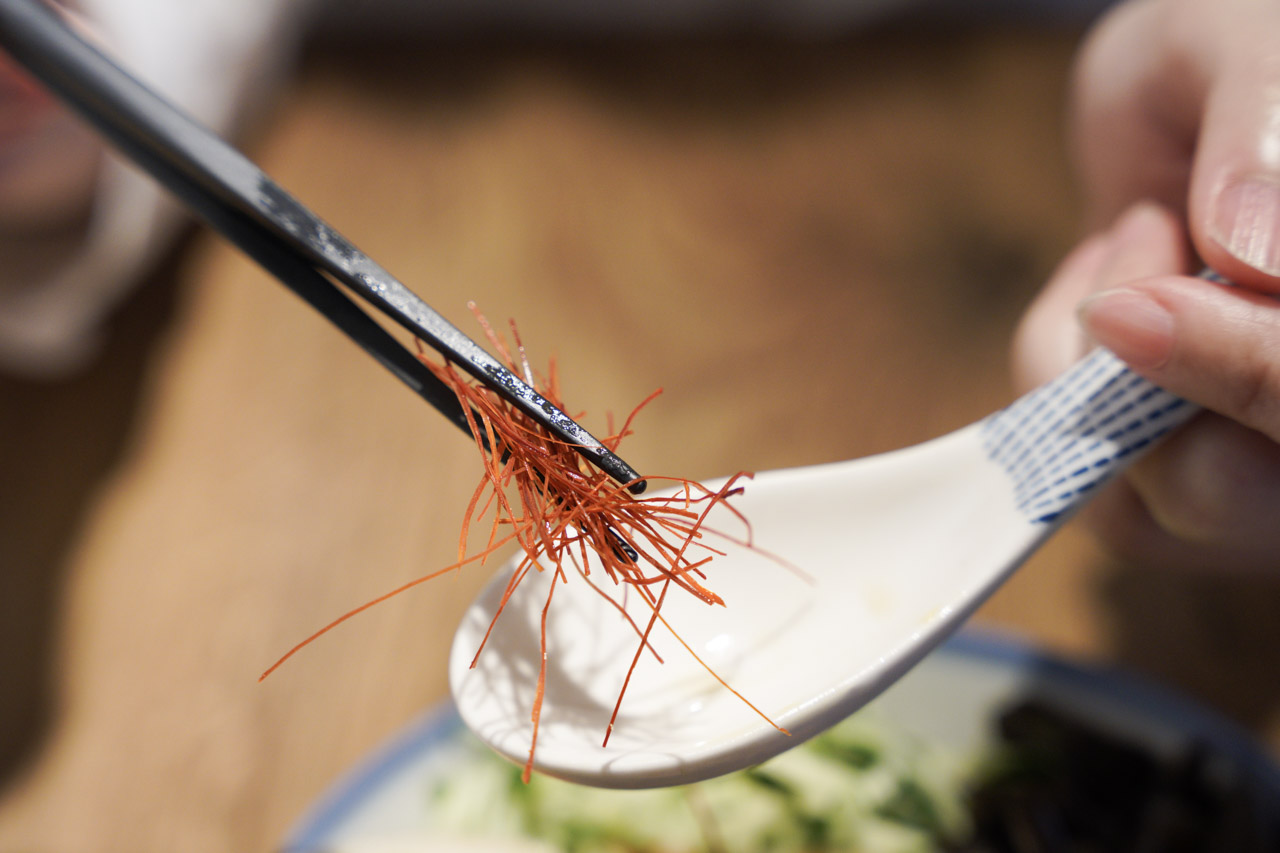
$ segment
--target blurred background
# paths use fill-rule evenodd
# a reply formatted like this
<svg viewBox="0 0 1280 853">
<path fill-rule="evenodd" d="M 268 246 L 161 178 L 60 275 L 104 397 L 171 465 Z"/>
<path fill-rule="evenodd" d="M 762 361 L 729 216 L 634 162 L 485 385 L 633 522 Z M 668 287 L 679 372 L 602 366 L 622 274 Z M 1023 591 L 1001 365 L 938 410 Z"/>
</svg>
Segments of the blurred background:
<svg viewBox="0 0 1280 853">
<path fill-rule="evenodd" d="M 254 108 L 219 113 L 251 158 L 460 327 L 474 332 L 468 299 L 498 322 L 516 318 L 534 360 L 556 357 L 567 394 L 592 429 L 662 387 L 621 452 L 642 473 L 703 477 L 853 458 L 922 441 L 971 422 L 1010 401 L 1007 344 L 1021 310 L 1080 231 L 1061 127 L 1071 59 L 1096 4 L 955 4 L 703 2 L 629 6 L 438 3 L 292 10 L 263 30 L 274 73 L 243 75 Z M 302 637 L 350 607 L 453 560 L 463 508 L 480 474 L 467 441 L 308 308 L 207 230 L 177 224 L 113 300 L 75 366 L 50 373 L 14 368 L 0 375 L 0 851 L 268 850 L 339 773 L 445 694 L 445 655 L 457 618 L 487 574 L 470 570 L 416 589 L 341 627 L 260 685 L 256 675 Z M 1080 659 L 1121 665 L 1196 696 L 1280 748 L 1280 588 L 1274 581 L 1137 570 L 1106 557 L 1083 532 L 1068 527 L 986 605 L 975 621 Z M 8 253 L 64 241 L 85 215 L 80 203 L 48 240 L 15 229 Z"/>
</svg>

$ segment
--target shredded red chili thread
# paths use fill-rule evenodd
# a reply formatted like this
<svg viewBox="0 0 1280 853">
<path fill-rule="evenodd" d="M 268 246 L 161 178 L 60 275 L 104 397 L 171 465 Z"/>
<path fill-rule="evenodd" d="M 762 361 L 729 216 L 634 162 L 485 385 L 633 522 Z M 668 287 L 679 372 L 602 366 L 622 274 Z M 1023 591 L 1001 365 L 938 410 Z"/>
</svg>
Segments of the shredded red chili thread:
<svg viewBox="0 0 1280 853">
<path fill-rule="evenodd" d="M 418 584 L 473 563 L 480 563 L 514 540 L 524 553 L 515 567 L 471 665 L 475 665 L 510 598 L 530 571 L 554 572 L 540 618 L 540 665 L 531 713 L 532 737 L 522 778 L 528 780 L 533 764 L 546 681 L 547 621 L 556 585 L 578 578 L 612 605 L 636 633 L 638 642 L 604 733 L 603 745 L 607 745 L 636 665 L 646 651 L 662 662 L 649 640 L 654 626 L 660 622 L 710 675 L 779 731 L 787 732 L 726 682 L 683 640 L 660 612 L 673 585 L 713 607 L 725 602 L 704 585 L 706 566 L 725 552 L 706 541 L 710 533 L 729 543 L 755 550 L 748 521 L 728 500 L 743 493 L 741 482 L 752 474 L 740 472 L 714 491 L 693 480 L 667 477 L 645 479 L 672 483 L 673 494 L 638 497 L 583 460 L 572 445 L 551 435 L 529 416 L 449 363 L 436 363 L 419 343 L 419 355 L 428 368 L 458 394 L 485 471 L 469 501 L 462 522 L 456 563 L 407 583 L 340 616 L 288 651 L 259 678 L 266 678 L 288 658 L 347 619 Z M 554 359 L 545 375 L 534 373 L 514 322 L 510 324 L 514 348 L 471 306 L 498 358 L 560 410 L 565 411 Z M 642 628 L 617 598 L 591 575 L 590 553 L 616 591 L 633 591 L 651 611 Z M 703 527 L 709 513 L 717 507 L 726 509 L 743 525 L 746 535 L 738 538 Z M 620 428 L 600 441 L 615 452 L 639 412 L 661 392 L 655 391 L 634 408 Z M 483 549 L 468 555 L 470 538 L 487 522 Z"/>
</svg>

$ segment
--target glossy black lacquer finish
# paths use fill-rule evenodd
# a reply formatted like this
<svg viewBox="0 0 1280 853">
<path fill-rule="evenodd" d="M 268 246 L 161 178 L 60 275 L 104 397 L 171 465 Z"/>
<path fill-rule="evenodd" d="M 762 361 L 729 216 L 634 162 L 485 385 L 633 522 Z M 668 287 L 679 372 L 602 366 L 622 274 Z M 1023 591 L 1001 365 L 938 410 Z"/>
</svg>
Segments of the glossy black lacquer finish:
<svg viewBox="0 0 1280 853">
<path fill-rule="evenodd" d="M 125 154 L 249 256 L 333 322 L 366 351 L 463 430 L 468 429 L 464 412 L 455 395 L 333 282 L 340 283 L 546 427 L 554 435 L 576 446 L 581 454 L 614 479 L 639 494 L 645 486 L 637 473 L 573 420 L 521 380 L 385 270 L 289 194 L 239 152 L 149 89 L 68 28 L 57 12 L 39 0 L 0 0 L 0 45 Z"/>
</svg>

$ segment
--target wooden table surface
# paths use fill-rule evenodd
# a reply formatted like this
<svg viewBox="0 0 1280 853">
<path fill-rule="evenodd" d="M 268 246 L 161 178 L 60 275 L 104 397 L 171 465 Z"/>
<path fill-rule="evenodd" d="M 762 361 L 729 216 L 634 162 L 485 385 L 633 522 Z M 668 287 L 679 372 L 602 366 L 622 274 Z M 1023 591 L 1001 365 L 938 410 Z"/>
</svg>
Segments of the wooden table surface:
<svg viewBox="0 0 1280 853">
<path fill-rule="evenodd" d="M 758 41 L 522 46 L 495 44 L 346 52 L 317 46 L 246 147 L 270 172 L 457 323 L 470 330 L 469 299 L 499 320 L 516 317 L 534 354 L 557 356 L 572 399 L 590 407 L 588 426 L 663 387 L 623 454 L 641 470 L 700 477 L 849 458 L 911 444 L 965 424 L 1008 401 L 1006 344 L 1021 309 L 1076 233 L 1076 203 L 1060 139 L 1065 80 L 1076 34 L 988 29 L 981 32 L 877 32 L 826 45 Z M 452 559 L 461 511 L 478 475 L 470 447 L 453 429 L 263 273 L 209 234 L 197 230 L 119 313 L 102 359 L 84 374 L 53 384 L 0 378 L 0 851 L 267 851 L 336 775 L 445 694 L 445 652 L 458 615 L 485 577 L 470 571 L 423 586 L 341 627 L 260 685 L 256 674 L 302 636 L 347 608 Z M 977 619 L 1073 656 L 1122 664 L 1195 695 L 1280 746 L 1280 589 L 1272 582 L 1135 570 L 1106 558 L 1083 532 L 1068 528 L 998 593 Z"/>
</svg>

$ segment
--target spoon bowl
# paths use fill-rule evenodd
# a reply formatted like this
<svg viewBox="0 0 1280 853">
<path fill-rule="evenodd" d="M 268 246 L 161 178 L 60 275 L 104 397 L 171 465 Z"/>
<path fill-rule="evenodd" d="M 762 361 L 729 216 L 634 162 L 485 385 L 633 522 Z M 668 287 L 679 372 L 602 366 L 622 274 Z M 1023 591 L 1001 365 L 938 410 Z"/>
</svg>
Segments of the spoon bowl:
<svg viewBox="0 0 1280 853">
<path fill-rule="evenodd" d="M 1097 351 L 1067 374 L 983 421 L 924 444 L 867 459 L 759 474 L 733 504 L 751 521 L 753 548 L 731 546 L 707 568 L 707 585 L 724 599 L 724 606 L 710 606 L 690 596 L 668 596 L 650 641 L 659 656 L 641 654 L 606 746 L 602 740 L 638 643 L 635 630 L 584 583 L 559 584 L 546 619 L 547 671 L 534 765 L 540 772 L 589 785 L 630 788 L 684 784 L 754 765 L 803 741 L 852 713 L 889 686 L 957 628 L 973 610 L 1102 484 L 1196 411 L 1195 407 L 1141 380 L 1105 351 Z M 450 660 L 451 687 L 463 721 L 497 751 L 522 764 L 530 753 L 542 618 L 551 573 L 530 573 L 503 611 L 481 655 L 475 656 L 503 596 L 510 569 L 501 571 L 466 614 L 456 634 Z M 741 521 L 717 507 L 705 527 L 740 537 Z M 630 614 L 642 625 L 651 611 L 632 595 Z"/>
</svg>

